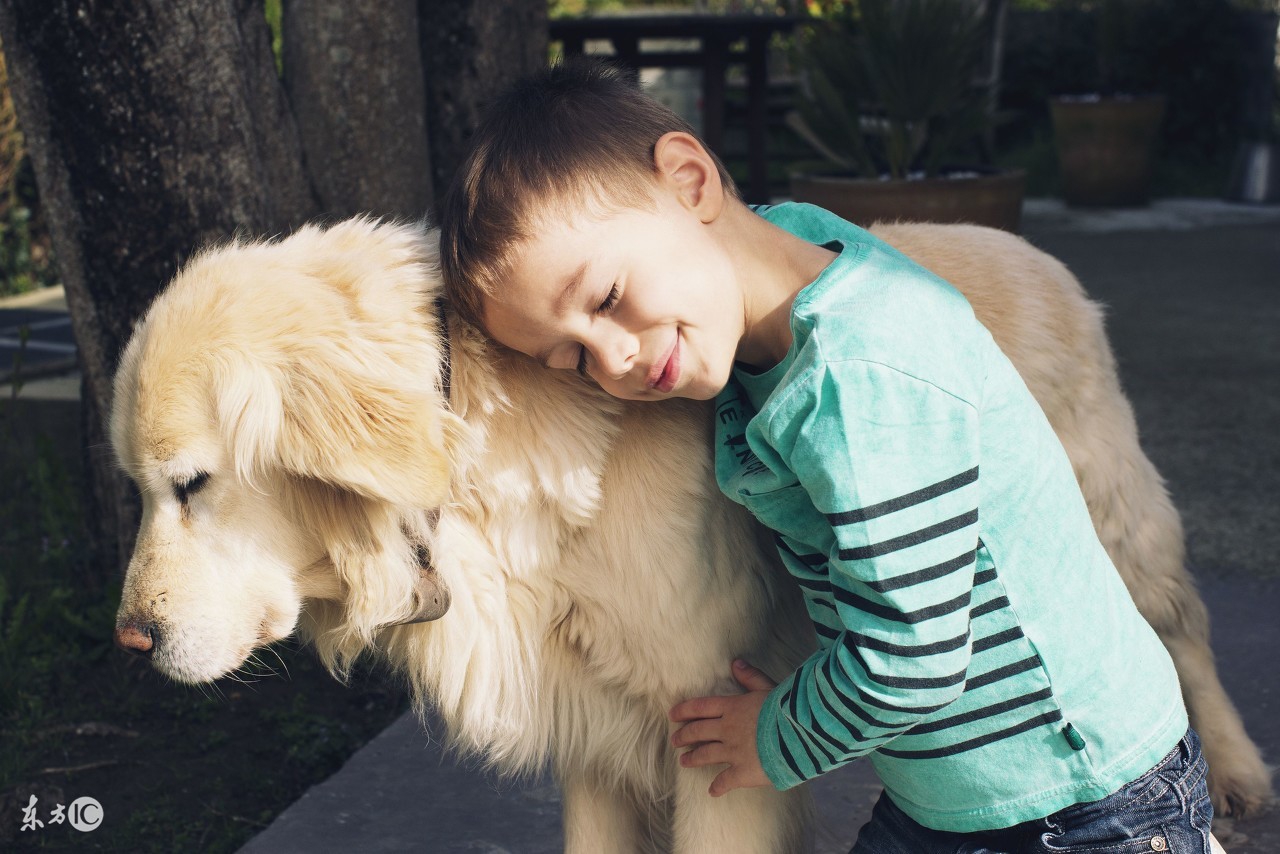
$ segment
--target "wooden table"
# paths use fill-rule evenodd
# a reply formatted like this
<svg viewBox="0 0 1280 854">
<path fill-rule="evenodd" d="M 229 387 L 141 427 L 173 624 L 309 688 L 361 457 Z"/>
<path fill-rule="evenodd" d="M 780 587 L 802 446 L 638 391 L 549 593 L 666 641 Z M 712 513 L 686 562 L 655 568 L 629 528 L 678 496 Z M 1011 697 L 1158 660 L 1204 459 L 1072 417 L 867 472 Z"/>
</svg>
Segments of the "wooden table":
<svg viewBox="0 0 1280 854">
<path fill-rule="evenodd" d="M 616 61 L 630 68 L 700 68 L 703 72 L 703 139 L 709 147 L 723 157 L 723 143 L 726 71 L 731 64 L 745 63 L 747 76 L 748 176 L 745 199 L 752 203 L 769 201 L 766 144 L 767 102 L 767 45 L 774 32 L 790 32 L 801 19 L 794 16 L 763 14 L 688 14 L 604 16 L 554 19 L 549 22 L 551 40 L 562 42 L 565 57 L 583 54 L 586 40 L 608 40 L 614 48 Z M 698 39 L 699 49 L 691 51 L 642 51 L 641 39 Z M 734 44 L 745 40 L 745 50 L 733 50 Z"/>
</svg>

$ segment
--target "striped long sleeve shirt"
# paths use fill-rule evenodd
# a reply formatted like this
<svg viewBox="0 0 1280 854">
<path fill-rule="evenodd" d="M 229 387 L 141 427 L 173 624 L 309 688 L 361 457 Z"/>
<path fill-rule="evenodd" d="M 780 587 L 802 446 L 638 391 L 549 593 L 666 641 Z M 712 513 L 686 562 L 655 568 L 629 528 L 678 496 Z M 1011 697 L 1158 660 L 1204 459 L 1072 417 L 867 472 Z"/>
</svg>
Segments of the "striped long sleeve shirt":
<svg viewBox="0 0 1280 854">
<path fill-rule="evenodd" d="M 1066 454 L 1027 388 L 956 290 L 862 230 L 810 205 L 781 205 L 756 211 L 791 232 L 840 252 L 836 261 L 795 299 L 791 312 L 792 346 L 784 361 L 762 375 L 740 370 L 717 399 L 717 477 L 723 491 L 774 531 L 783 562 L 802 590 L 821 648 L 772 692 L 759 718 L 757 744 L 763 767 L 777 788 L 787 788 L 865 755 L 870 757 L 895 803 L 925 826 L 962 832 L 1008 826 L 1102 797 L 1141 775 L 1176 745 L 1188 726 L 1176 676 L 1166 651 L 1140 615 L 1097 538 Z"/>
</svg>

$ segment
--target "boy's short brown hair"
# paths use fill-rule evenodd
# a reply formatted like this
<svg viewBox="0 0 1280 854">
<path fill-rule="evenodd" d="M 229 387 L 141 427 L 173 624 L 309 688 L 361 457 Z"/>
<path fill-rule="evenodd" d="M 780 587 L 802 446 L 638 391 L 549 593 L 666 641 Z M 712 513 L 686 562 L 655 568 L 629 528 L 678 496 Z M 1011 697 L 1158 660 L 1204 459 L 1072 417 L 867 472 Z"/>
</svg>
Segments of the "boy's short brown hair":
<svg viewBox="0 0 1280 854">
<path fill-rule="evenodd" d="M 564 62 L 523 79 L 489 105 L 472 140 L 472 149 L 455 176 L 439 208 L 442 265 L 446 291 L 456 313 L 481 327 L 484 297 L 494 294 L 511 267 L 513 250 L 533 236 L 538 217 L 553 217 L 559 209 L 567 215 L 590 203 L 602 210 L 648 206 L 655 172 L 654 147 L 661 136 L 672 131 L 693 132 L 689 124 L 663 105 L 642 93 L 627 73 L 596 59 Z M 736 188 L 720 160 L 710 153 L 727 193 L 737 197 Z"/>
</svg>

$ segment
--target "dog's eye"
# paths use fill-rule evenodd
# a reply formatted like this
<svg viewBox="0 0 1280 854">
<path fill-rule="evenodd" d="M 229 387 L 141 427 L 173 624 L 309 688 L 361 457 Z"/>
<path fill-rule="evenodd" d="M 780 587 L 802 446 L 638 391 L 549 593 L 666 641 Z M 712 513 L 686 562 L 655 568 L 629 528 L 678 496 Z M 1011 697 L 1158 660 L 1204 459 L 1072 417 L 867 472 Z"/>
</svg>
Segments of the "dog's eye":
<svg viewBox="0 0 1280 854">
<path fill-rule="evenodd" d="M 209 477 L 208 473 L 202 472 L 198 472 L 184 483 L 175 484 L 175 492 L 180 502 L 185 503 L 191 495 L 197 492 L 207 484 Z"/>
</svg>

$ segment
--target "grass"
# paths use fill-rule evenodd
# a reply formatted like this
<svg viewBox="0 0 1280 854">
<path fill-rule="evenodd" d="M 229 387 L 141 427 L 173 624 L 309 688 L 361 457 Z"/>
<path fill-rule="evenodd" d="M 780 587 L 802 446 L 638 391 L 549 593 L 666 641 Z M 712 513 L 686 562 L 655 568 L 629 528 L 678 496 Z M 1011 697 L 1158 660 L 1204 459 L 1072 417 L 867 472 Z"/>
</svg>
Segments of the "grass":
<svg viewBox="0 0 1280 854">
<path fill-rule="evenodd" d="M 0 402 L 0 476 L 10 488 L 0 493 L 0 850 L 171 852 L 177 850 L 234 851 L 312 785 L 335 772 L 348 756 L 408 708 L 398 681 L 366 668 L 355 673 L 348 687 L 334 681 L 308 651 L 287 643 L 262 656 L 277 672 L 243 684 L 229 679 L 200 688 L 175 684 L 111 646 L 119 584 L 94 592 L 81 583 L 88 558 L 82 526 L 77 442 L 48 424 L 67 425 L 65 412 L 51 417 L 20 396 Z M 88 795 L 103 805 L 104 825 L 87 834 L 48 821 L 54 805 Z M 22 811 L 34 793 L 43 829 L 21 831 Z"/>
</svg>

